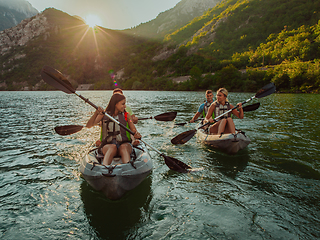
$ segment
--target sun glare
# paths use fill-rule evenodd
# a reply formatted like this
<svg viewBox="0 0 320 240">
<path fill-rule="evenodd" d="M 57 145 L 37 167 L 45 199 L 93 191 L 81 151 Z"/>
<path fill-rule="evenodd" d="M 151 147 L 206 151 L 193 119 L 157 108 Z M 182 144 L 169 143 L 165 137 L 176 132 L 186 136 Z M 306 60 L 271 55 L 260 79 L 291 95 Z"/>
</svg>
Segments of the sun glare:
<svg viewBox="0 0 320 240">
<path fill-rule="evenodd" d="M 101 20 L 97 15 L 93 15 L 92 14 L 88 15 L 85 19 L 86 23 L 89 27 L 101 26 L 102 24 Z"/>
</svg>

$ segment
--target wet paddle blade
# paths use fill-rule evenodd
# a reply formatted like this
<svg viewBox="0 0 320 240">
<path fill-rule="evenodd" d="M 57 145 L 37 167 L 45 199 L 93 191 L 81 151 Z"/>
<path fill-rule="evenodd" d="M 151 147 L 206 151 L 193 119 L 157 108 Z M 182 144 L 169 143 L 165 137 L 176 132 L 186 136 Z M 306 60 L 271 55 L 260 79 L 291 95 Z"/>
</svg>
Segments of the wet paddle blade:
<svg viewBox="0 0 320 240">
<path fill-rule="evenodd" d="M 163 154 L 162 153 L 162 157 L 164 157 L 165 162 L 168 167 L 172 170 L 179 172 L 184 173 L 190 172 L 192 168 L 188 165 L 174 158 L 167 156 Z"/>
<path fill-rule="evenodd" d="M 41 72 L 42 79 L 47 83 L 52 86 L 64 92 L 69 94 L 71 93 L 75 93 L 75 91 L 71 84 L 70 83 L 62 73 L 57 70 L 53 68 L 48 66 L 44 66 Z"/>
<path fill-rule="evenodd" d="M 193 129 L 195 130 L 190 130 L 182 133 L 178 135 L 171 140 L 171 143 L 175 145 L 179 144 L 183 144 L 190 140 L 195 134 L 197 131 L 197 129 Z"/>
<path fill-rule="evenodd" d="M 243 107 L 243 111 L 246 112 L 254 111 L 255 110 L 259 108 L 260 104 L 260 102 L 259 102 L 257 103 L 256 103 L 249 105 Z"/>
<path fill-rule="evenodd" d="M 66 136 L 64 135 L 70 135 L 77 132 L 81 130 L 84 126 L 78 125 L 67 125 L 65 126 L 59 126 L 55 127 L 55 131 L 60 135 Z"/>
<path fill-rule="evenodd" d="M 163 113 L 154 117 L 154 119 L 158 120 L 159 121 L 170 121 L 174 120 L 177 115 L 177 112 L 166 112 L 168 113 Z"/>
<path fill-rule="evenodd" d="M 276 90 L 276 85 L 275 87 L 274 83 L 270 83 L 266 85 L 257 92 L 255 96 L 257 98 L 261 98 L 269 95 L 275 92 Z"/>
</svg>

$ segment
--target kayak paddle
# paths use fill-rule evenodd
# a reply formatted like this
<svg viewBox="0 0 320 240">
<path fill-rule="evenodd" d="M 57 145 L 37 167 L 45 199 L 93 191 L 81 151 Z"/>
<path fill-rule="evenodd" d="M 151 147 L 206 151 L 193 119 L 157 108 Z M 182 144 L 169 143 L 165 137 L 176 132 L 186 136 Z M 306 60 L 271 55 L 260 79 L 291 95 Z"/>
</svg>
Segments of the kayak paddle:
<svg viewBox="0 0 320 240">
<path fill-rule="evenodd" d="M 62 73 L 57 70 L 53 68 L 48 66 L 44 66 L 41 72 L 42 79 L 50 85 L 68 94 L 74 94 L 96 109 L 98 109 L 98 107 L 86 98 L 77 93 L 70 83 Z M 167 166 L 172 170 L 179 172 L 186 173 L 194 171 L 191 167 L 184 163 L 174 158 L 167 156 L 159 151 L 154 147 L 144 141 L 140 139 L 141 141 L 154 150 L 161 156 L 163 157 Z M 130 133 L 134 135 L 133 131 L 125 126 L 108 114 L 108 113 L 104 112 L 105 115 L 111 120 Z M 75 127 L 76 129 L 80 127 Z M 78 125 L 73 125 L 76 126 Z"/>
<path fill-rule="evenodd" d="M 66 136 L 64 135 L 70 135 L 80 131 L 80 130 L 85 127 L 81 125 L 66 125 L 62 126 L 58 126 L 54 128 L 57 134 L 58 133 L 60 135 Z"/>
<path fill-rule="evenodd" d="M 258 109 L 260 105 L 260 102 L 259 102 L 249 105 L 243 107 L 243 110 L 244 112 L 248 112 L 253 111 Z"/>
<path fill-rule="evenodd" d="M 65 125 L 63 126 L 58 126 L 54 128 L 57 134 L 58 133 L 60 135 L 70 135 L 80 131 L 81 130 L 86 126 L 78 125 Z M 158 115 L 154 117 L 144 118 L 139 118 L 138 120 L 152 119 L 153 118 L 159 121 L 173 121 L 177 114 L 177 112 L 166 112 L 168 113 L 163 113 Z"/>
<path fill-rule="evenodd" d="M 212 123 L 208 122 L 207 123 L 193 130 L 190 130 L 182 133 L 178 135 L 171 140 L 171 143 L 176 145 L 177 144 L 183 144 L 190 140 L 195 134 L 197 131 L 197 130 L 202 128 Z M 244 104 L 250 101 L 255 98 L 262 98 L 271 94 L 275 92 L 276 88 L 274 84 L 275 83 L 269 83 L 258 91 L 254 96 L 247 100 L 242 103 L 243 104 Z M 220 115 L 215 118 L 214 121 L 216 121 L 222 116 L 232 111 L 238 107 L 236 105 L 235 107 Z M 251 108 L 254 110 L 257 105 Z"/>
<path fill-rule="evenodd" d="M 246 112 L 253 111 L 259 108 L 260 104 L 260 102 L 259 102 L 249 105 L 243 107 L 243 111 Z M 191 123 L 189 122 L 186 122 L 182 123 L 176 123 L 175 125 L 179 126 L 183 126 L 188 123 Z M 196 119 L 195 121 L 203 120 L 203 118 L 199 118 L 201 119 Z"/>
</svg>

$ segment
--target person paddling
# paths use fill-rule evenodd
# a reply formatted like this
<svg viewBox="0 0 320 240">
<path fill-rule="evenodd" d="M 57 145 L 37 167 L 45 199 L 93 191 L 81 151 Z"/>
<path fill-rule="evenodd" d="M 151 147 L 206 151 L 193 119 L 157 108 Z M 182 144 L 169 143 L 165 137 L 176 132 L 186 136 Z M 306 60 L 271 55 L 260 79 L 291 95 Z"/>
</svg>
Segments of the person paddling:
<svg viewBox="0 0 320 240">
<path fill-rule="evenodd" d="M 209 128 L 209 134 L 216 134 L 220 135 L 224 133 L 231 133 L 235 134 L 235 126 L 233 121 L 231 117 L 231 113 L 238 117 L 238 118 L 243 119 L 244 115 L 244 113 L 242 107 L 242 103 L 238 103 L 237 105 L 239 110 L 235 109 L 231 112 L 222 116 L 220 119 Z M 217 91 L 216 96 L 217 100 L 213 102 L 209 108 L 205 118 L 204 123 L 207 123 L 209 120 L 212 124 L 214 118 L 233 108 L 234 106 L 230 104 L 227 98 L 228 94 L 228 92 L 225 88 L 221 88 Z"/>
<path fill-rule="evenodd" d="M 126 112 L 128 112 L 131 116 L 131 118 L 134 124 L 137 124 L 138 120 L 138 116 L 137 118 L 129 106 L 126 105 L 126 110 L 125 108 Z M 123 94 L 122 88 L 121 90 L 120 88 L 116 88 L 113 90 L 113 94 L 118 93 Z"/>
<path fill-rule="evenodd" d="M 138 117 L 135 116 L 132 111 L 130 107 L 126 105 L 125 111 L 128 113 L 128 118 L 130 118 L 135 125 L 138 121 Z M 103 139 L 102 138 L 102 129 L 101 127 L 100 137 L 101 138 L 96 141 L 96 146 L 99 147 Z M 113 90 L 113 94 L 118 93 L 118 94 L 122 94 L 123 96 L 123 92 L 120 88 L 116 88 Z M 88 122 L 90 121 L 90 122 L 94 121 L 94 119 L 93 116 L 90 118 L 93 118 L 93 119 L 90 119 Z M 136 141 L 134 145 L 138 144 L 137 143 Z"/>
<path fill-rule="evenodd" d="M 120 155 L 123 163 L 128 163 L 130 160 L 130 155 L 132 151 L 131 138 L 130 133 L 116 124 L 103 114 L 103 110 L 100 106 L 98 108 L 90 119 L 87 123 L 86 127 L 90 128 L 100 122 L 102 127 L 102 133 L 103 139 L 99 147 L 99 152 L 103 154 L 104 156 L 102 164 L 106 165 L 110 165 L 113 159 L 116 155 Z M 126 106 L 126 100 L 125 96 L 121 94 L 115 93 L 111 98 L 107 107 L 104 112 L 106 112 L 121 123 L 134 132 L 134 139 L 140 139 L 141 137 L 140 133 L 138 132 L 128 114 L 125 110 Z"/>
<path fill-rule="evenodd" d="M 202 113 L 202 115 L 204 119 L 206 115 L 210 106 L 213 102 L 213 94 L 212 90 L 207 90 L 205 96 L 206 97 L 206 101 L 200 105 L 198 110 L 196 114 L 194 116 L 190 121 L 190 123 L 191 123 L 195 122 Z"/>
</svg>

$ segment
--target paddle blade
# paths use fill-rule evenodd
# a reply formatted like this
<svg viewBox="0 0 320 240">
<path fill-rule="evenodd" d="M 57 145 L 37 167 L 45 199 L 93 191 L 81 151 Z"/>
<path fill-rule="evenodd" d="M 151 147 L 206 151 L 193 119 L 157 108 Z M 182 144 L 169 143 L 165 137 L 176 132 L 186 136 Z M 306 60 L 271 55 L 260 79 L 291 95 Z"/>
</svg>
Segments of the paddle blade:
<svg viewBox="0 0 320 240">
<path fill-rule="evenodd" d="M 183 173 L 191 172 L 190 171 L 192 168 L 188 165 L 174 158 L 167 156 L 163 154 L 160 155 L 163 157 L 164 157 L 165 162 L 168 167 L 172 170 Z"/>
<path fill-rule="evenodd" d="M 243 107 L 243 111 L 248 112 L 253 111 L 259 108 L 260 104 L 260 102 L 256 103 L 249 105 Z"/>
<path fill-rule="evenodd" d="M 168 113 L 163 113 L 154 117 L 154 119 L 158 120 L 159 121 L 170 121 L 174 120 L 177 114 L 177 112 L 166 112 Z"/>
<path fill-rule="evenodd" d="M 261 98 L 269 95 L 275 92 L 276 90 L 276 85 L 275 87 L 274 83 L 270 83 L 266 85 L 257 92 L 255 96 L 257 98 Z"/>
<path fill-rule="evenodd" d="M 80 125 L 68 125 L 64 126 L 58 126 L 54 128 L 57 134 L 58 133 L 60 135 L 66 136 L 64 135 L 70 135 L 79 131 L 84 127 Z"/>
<path fill-rule="evenodd" d="M 75 91 L 71 84 L 70 83 L 62 73 L 57 70 L 53 68 L 48 66 L 44 66 L 41 72 L 42 79 L 47 83 L 52 86 L 64 92 L 69 94 L 71 93 L 75 93 Z"/>
<path fill-rule="evenodd" d="M 195 134 L 197 131 L 195 128 L 194 130 L 190 130 L 182 133 L 175 137 L 171 140 L 171 143 L 175 145 L 179 144 L 183 144 L 190 140 Z"/>
</svg>

